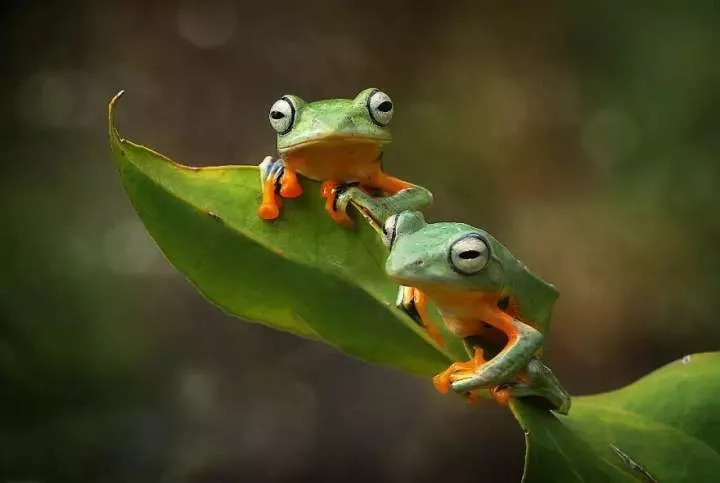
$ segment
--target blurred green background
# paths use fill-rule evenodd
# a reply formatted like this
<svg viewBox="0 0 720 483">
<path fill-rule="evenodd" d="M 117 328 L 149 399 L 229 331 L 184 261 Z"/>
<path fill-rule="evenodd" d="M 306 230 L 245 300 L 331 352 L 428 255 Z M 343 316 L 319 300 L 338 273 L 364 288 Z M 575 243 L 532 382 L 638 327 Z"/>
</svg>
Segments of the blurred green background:
<svg viewBox="0 0 720 483">
<path fill-rule="evenodd" d="M 255 163 L 273 152 L 274 134 L 267 121 L 268 106 L 283 93 L 296 93 L 307 100 L 353 96 L 367 86 L 381 87 L 395 100 L 394 141 L 385 158 L 387 171 L 429 187 L 437 197 L 429 218 L 463 221 L 488 228 L 536 271 L 562 290 L 548 346 L 550 364 L 574 395 L 614 389 L 683 354 L 720 348 L 720 215 L 720 15 L 714 1 L 664 2 L 452 2 L 387 1 L 157 2 L 99 0 L 94 2 L 10 2 L 2 9 L 2 89 L 0 195 L 0 481 L 105 482 L 473 481 L 519 481 L 522 469 L 523 435 L 507 411 L 490 403 L 477 407 L 435 393 L 429 381 L 348 358 L 332 349 L 228 317 L 202 299 L 166 262 L 143 230 L 119 184 L 106 139 L 106 103 L 117 90 L 127 90 L 118 114 L 122 134 L 189 165 Z"/>
</svg>

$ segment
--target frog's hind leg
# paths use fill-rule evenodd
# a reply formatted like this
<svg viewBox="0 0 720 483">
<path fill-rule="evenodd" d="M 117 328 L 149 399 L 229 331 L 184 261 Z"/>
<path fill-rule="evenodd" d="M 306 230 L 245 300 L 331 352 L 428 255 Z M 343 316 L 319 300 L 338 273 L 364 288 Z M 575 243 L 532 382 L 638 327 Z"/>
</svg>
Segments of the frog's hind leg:
<svg viewBox="0 0 720 483">
<path fill-rule="evenodd" d="M 520 381 L 511 382 L 497 386 L 492 390 L 492 394 L 496 401 L 502 405 L 507 405 L 510 397 L 521 398 L 542 398 L 544 407 L 565 415 L 569 412 L 571 405 L 571 396 L 562 386 L 552 370 L 535 357 L 528 364 Z"/>
<path fill-rule="evenodd" d="M 283 164 L 281 160 L 273 160 L 271 156 L 266 156 L 259 166 L 262 191 L 262 200 L 258 210 L 258 216 L 265 220 L 271 220 L 276 219 L 279 215 L 282 202 L 278 194 L 281 188 L 280 182 L 284 169 Z"/>
</svg>

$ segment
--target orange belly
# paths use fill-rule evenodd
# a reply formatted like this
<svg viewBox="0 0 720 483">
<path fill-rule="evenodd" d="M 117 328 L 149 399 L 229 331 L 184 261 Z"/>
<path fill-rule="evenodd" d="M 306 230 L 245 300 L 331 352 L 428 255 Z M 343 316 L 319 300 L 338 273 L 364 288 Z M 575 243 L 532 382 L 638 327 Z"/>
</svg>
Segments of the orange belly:
<svg viewBox="0 0 720 483">
<path fill-rule="evenodd" d="M 498 302 L 505 296 L 501 293 L 466 292 L 455 290 L 449 290 L 441 286 L 426 285 L 420 289 L 435 303 L 442 313 L 444 322 L 449 331 L 457 337 L 462 338 L 473 336 L 481 336 L 486 333 L 488 329 L 487 324 L 492 324 L 493 314 L 499 311 Z M 503 311 L 513 317 L 517 317 L 517 309 L 514 301 L 510 300 L 509 306 Z"/>
<path fill-rule="evenodd" d="M 283 160 L 289 168 L 306 177 L 319 181 L 334 180 L 344 182 L 351 182 L 356 181 L 370 185 L 381 171 L 379 159 L 380 151 L 379 147 L 376 143 L 366 142 L 351 143 L 347 142 L 337 143 L 321 143 L 305 146 L 282 154 Z"/>
<path fill-rule="evenodd" d="M 463 338 L 482 335 L 485 329 L 485 325 L 482 321 L 474 319 L 461 319 L 446 317 L 443 320 L 448 330 L 456 337 Z"/>
</svg>

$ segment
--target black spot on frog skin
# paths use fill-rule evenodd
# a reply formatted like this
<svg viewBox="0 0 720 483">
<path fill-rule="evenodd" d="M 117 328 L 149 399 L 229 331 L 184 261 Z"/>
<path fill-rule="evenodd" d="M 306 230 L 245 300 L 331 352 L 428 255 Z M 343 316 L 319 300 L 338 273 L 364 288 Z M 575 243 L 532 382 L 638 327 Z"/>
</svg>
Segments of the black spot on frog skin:
<svg viewBox="0 0 720 483">
<path fill-rule="evenodd" d="M 507 310 L 507 309 L 509 305 L 509 297 L 505 297 L 501 299 L 497 302 L 498 309 L 499 308 L 504 311 Z"/>
<path fill-rule="evenodd" d="M 284 167 L 280 167 L 280 168 L 275 176 L 274 191 L 276 195 L 279 195 L 280 191 L 282 187 L 282 178 L 284 174 Z"/>
</svg>

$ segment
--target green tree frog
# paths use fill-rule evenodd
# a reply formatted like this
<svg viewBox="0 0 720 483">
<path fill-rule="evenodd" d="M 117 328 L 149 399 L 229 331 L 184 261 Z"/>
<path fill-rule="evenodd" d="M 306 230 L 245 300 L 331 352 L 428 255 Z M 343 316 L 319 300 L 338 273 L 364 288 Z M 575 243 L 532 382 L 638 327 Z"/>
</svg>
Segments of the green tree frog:
<svg viewBox="0 0 720 483">
<path fill-rule="evenodd" d="M 341 195 L 341 204 L 352 202 L 374 223 L 382 223 L 383 238 L 390 251 L 386 263 L 386 272 L 394 282 L 423 294 L 436 304 L 446 326 L 453 335 L 463 339 L 472 357 L 469 361 L 453 363 L 447 370 L 435 376 L 433 382 L 440 392 L 468 393 L 474 389 L 489 387 L 498 402 L 506 404 L 509 397 L 543 396 L 557 412 L 567 413 L 570 406 L 570 397 L 547 366 L 537 358 L 543 343 L 543 334 L 533 326 L 545 327 L 551 316 L 553 306 L 559 294 L 555 287 L 535 275 L 506 248 L 486 231 L 463 223 L 426 223 L 421 213 L 413 210 L 412 201 L 423 207 L 425 194 L 420 191 L 407 192 L 403 204 L 394 203 L 390 209 L 388 200 L 394 197 L 374 199 L 356 188 L 350 188 Z M 487 335 L 489 327 L 505 333 L 508 341 L 499 353 L 487 361 L 478 341 Z M 390 214 L 392 208 L 406 210 Z"/>
<path fill-rule="evenodd" d="M 266 221 L 279 217 L 282 198 L 296 198 L 302 194 L 302 189 L 297 174 L 322 182 L 321 193 L 326 200 L 326 208 L 332 219 L 341 224 L 352 224 L 351 219 L 336 206 L 337 186 L 355 183 L 366 189 L 376 189 L 391 195 L 415 185 L 384 173 L 381 164 L 383 147 L 392 140 L 388 126 L 394 113 L 394 104 L 387 94 L 375 88 L 362 90 L 354 99 L 336 99 L 322 100 L 309 103 L 294 95 L 284 95 L 272 105 L 269 114 L 270 124 L 277 133 L 277 147 L 280 159 L 274 162 L 269 156 L 260 164 L 262 189 L 262 201 L 257 214 Z"/>
</svg>

